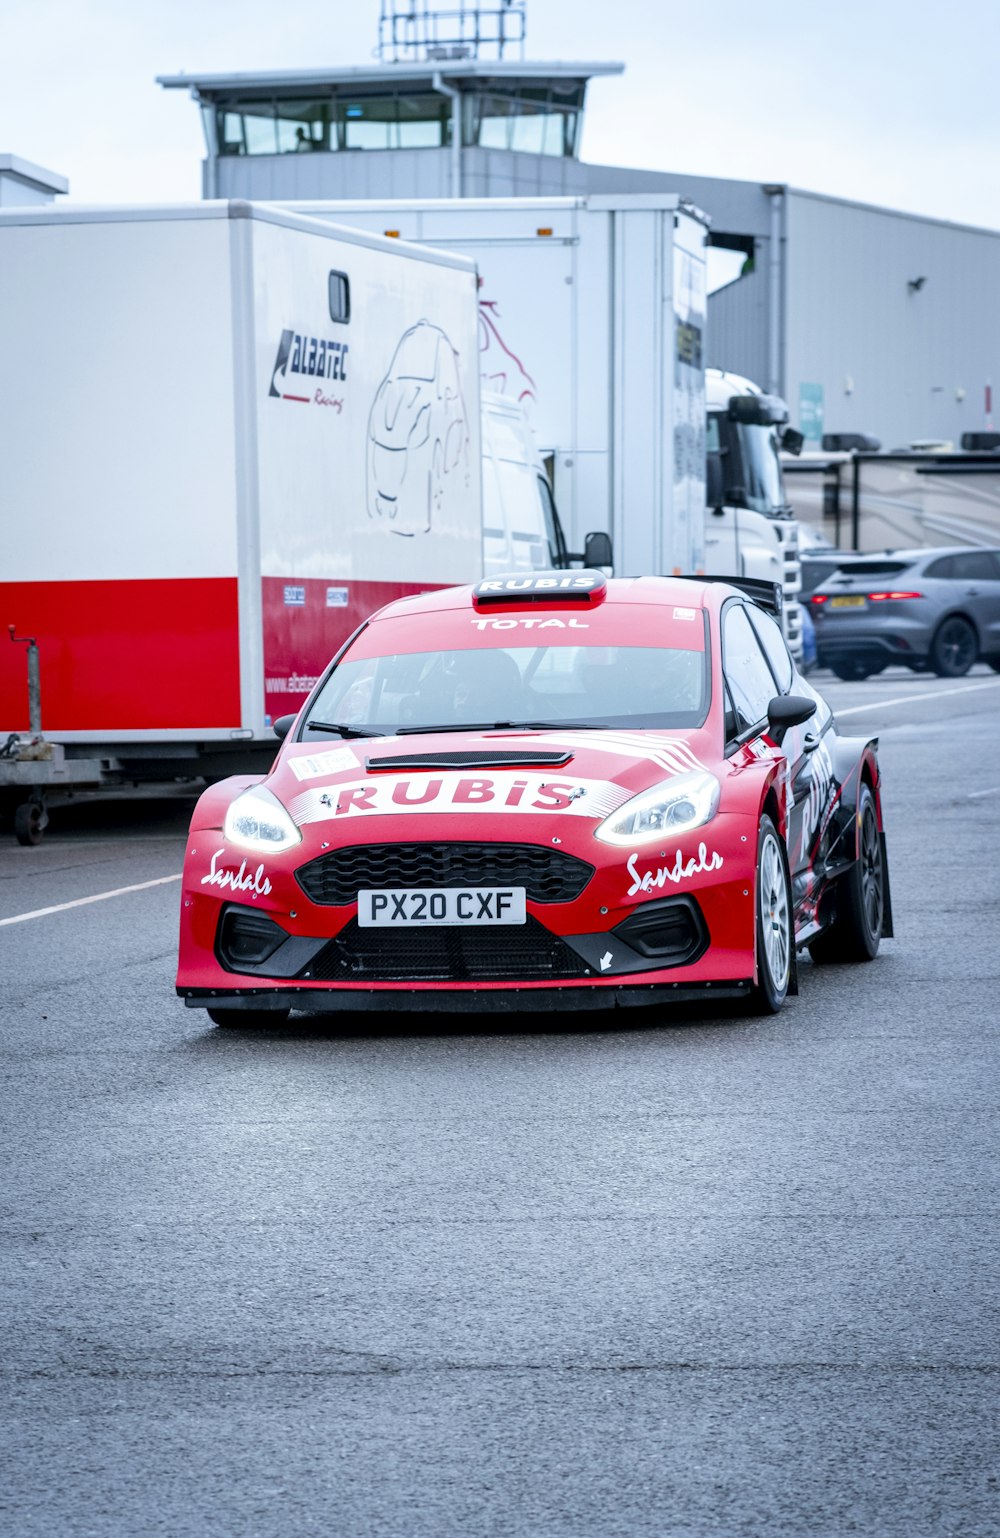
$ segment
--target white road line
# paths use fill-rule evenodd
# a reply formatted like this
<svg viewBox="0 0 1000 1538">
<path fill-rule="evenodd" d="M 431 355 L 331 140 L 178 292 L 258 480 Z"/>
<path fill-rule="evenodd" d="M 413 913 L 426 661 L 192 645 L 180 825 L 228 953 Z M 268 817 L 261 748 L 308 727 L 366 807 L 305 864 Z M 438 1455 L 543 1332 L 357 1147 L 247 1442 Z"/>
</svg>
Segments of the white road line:
<svg viewBox="0 0 1000 1538">
<path fill-rule="evenodd" d="M 27 921 L 134 892 L 181 880 L 181 873 L 176 874 L 121 888 L 108 891 L 65 903 L 0 919 L 0 926 L 9 925 Z"/>
<path fill-rule="evenodd" d="M 889 707 L 904 703 L 923 702 L 943 697 L 952 697 L 956 695 L 979 690 L 1000 687 L 1000 679 L 953 688 L 938 690 L 922 695 L 913 694 L 866 704 L 845 709 L 836 709 L 834 713 L 837 719 L 855 714 Z"/>
<path fill-rule="evenodd" d="M 1000 787 L 990 788 L 966 794 L 968 799 L 972 799 L 989 795 L 1000 794 Z"/>
</svg>

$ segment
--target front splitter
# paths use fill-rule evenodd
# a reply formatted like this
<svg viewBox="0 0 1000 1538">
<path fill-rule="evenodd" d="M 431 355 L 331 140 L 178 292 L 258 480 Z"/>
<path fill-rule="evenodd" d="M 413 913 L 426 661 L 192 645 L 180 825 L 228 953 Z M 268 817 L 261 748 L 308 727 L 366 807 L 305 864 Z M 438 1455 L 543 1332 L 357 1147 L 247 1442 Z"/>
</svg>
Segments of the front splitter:
<svg viewBox="0 0 1000 1538">
<path fill-rule="evenodd" d="M 461 991 L 394 988 L 375 990 L 351 989 L 320 989 L 244 990 L 233 994 L 219 990 L 177 989 L 187 1008 L 283 1012 L 289 1008 L 312 1015 L 350 1012 L 484 1014 L 504 1014 L 613 1009 L 697 1003 L 747 998 L 752 991 L 752 979 L 713 982 L 676 984 L 634 984 L 622 986 L 570 986 L 546 988 L 495 988 Z"/>
</svg>

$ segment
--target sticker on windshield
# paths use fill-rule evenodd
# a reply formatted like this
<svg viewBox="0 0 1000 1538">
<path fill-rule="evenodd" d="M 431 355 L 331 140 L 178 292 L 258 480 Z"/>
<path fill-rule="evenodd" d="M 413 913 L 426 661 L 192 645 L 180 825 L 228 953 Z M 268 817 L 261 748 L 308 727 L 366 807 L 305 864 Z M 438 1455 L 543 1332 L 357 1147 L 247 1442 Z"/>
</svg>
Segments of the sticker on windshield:
<svg viewBox="0 0 1000 1538">
<path fill-rule="evenodd" d="M 320 753 L 293 757 L 289 761 L 289 766 L 296 777 L 300 781 L 331 775 L 361 767 L 357 755 L 347 746 L 324 751 Z"/>
</svg>

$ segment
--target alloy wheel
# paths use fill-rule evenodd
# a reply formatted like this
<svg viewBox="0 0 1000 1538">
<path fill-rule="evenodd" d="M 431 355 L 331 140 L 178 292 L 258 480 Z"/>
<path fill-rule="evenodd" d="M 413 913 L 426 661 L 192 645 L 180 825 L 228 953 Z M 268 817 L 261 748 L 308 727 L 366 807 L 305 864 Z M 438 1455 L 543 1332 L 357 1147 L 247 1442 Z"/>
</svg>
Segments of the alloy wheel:
<svg viewBox="0 0 1000 1538">
<path fill-rule="evenodd" d="M 766 962 L 774 986 L 780 993 L 788 981 L 790 965 L 789 920 L 789 896 L 784 864 L 777 838 L 771 831 L 765 835 L 761 851 L 758 884 L 759 917 Z"/>
</svg>

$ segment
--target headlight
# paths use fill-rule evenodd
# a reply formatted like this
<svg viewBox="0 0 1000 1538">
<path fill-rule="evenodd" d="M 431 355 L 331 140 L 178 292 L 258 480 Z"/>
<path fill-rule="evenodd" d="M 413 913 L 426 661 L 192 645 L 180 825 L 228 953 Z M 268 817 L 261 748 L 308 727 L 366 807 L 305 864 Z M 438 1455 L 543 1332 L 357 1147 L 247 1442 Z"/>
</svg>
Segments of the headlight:
<svg viewBox="0 0 1000 1538">
<path fill-rule="evenodd" d="M 694 829 L 708 822 L 717 810 L 720 794 L 720 784 L 712 774 L 698 771 L 674 776 L 659 785 L 632 798 L 602 822 L 594 834 L 601 841 L 615 845 L 641 845 Z"/>
<path fill-rule="evenodd" d="M 227 840 L 248 849 L 276 853 L 288 849 L 301 842 L 301 834 L 286 809 L 266 787 L 258 786 L 243 793 L 231 804 L 226 814 L 223 832 Z"/>
</svg>

